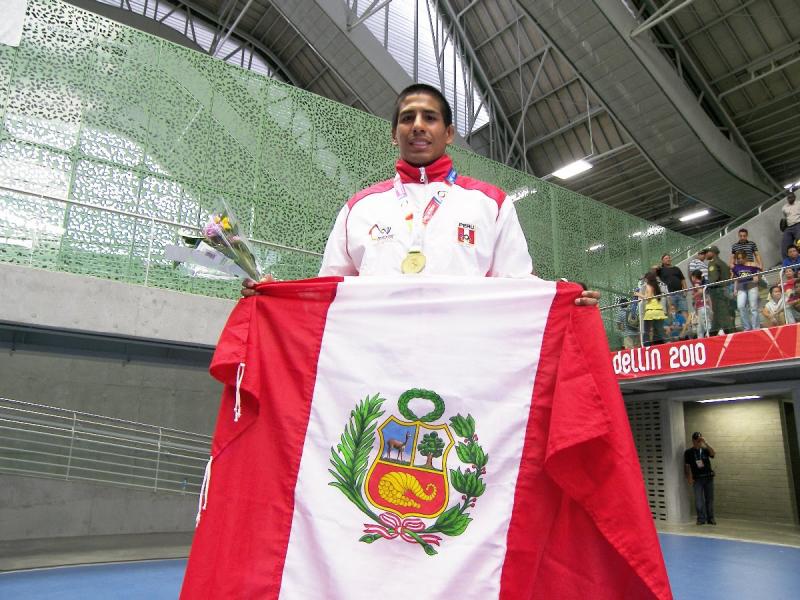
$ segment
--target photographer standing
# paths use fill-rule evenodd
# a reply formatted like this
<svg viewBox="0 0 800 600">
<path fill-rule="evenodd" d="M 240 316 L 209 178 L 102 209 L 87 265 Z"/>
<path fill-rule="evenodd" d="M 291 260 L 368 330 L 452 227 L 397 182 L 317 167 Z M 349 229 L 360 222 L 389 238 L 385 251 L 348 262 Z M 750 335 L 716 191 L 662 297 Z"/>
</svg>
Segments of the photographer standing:
<svg viewBox="0 0 800 600">
<path fill-rule="evenodd" d="M 684 454 L 684 469 L 688 484 L 693 487 L 695 496 L 695 503 L 697 515 L 697 524 L 702 525 L 706 523 L 716 525 L 713 508 L 714 492 L 714 473 L 709 460 L 715 456 L 715 451 L 704 439 L 700 432 L 693 432 L 692 437 L 692 447 L 687 449 Z"/>
</svg>

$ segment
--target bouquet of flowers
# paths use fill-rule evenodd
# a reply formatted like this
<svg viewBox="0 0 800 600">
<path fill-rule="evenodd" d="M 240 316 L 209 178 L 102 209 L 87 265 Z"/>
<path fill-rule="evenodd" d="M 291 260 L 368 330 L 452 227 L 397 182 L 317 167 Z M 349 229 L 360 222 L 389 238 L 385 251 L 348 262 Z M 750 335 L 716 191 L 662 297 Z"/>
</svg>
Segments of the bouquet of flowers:
<svg viewBox="0 0 800 600">
<path fill-rule="evenodd" d="M 182 239 L 188 248 L 168 247 L 167 257 L 180 262 L 188 262 L 233 275 L 243 277 L 245 276 L 257 281 L 261 279 L 260 270 L 254 254 L 245 236 L 241 233 L 238 219 L 223 200 L 217 210 L 211 214 L 209 220 L 201 231 L 201 235 L 181 235 Z"/>
<path fill-rule="evenodd" d="M 232 212 L 227 207 L 221 212 L 212 214 L 210 219 L 203 229 L 203 242 L 233 261 L 238 266 L 252 279 L 259 280 L 261 277 L 255 257 L 246 238 L 240 233 L 239 224 Z"/>
</svg>

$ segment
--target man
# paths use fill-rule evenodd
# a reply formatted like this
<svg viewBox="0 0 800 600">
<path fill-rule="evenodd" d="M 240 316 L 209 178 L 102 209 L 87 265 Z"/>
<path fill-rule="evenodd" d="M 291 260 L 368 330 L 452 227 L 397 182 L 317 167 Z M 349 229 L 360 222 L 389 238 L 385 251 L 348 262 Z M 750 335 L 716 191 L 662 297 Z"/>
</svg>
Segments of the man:
<svg viewBox="0 0 800 600">
<path fill-rule="evenodd" d="M 787 257 L 783 259 L 782 264 L 783 268 L 790 267 L 796 270 L 800 267 L 800 252 L 796 246 L 792 245 L 787 248 L 786 253 Z"/>
<path fill-rule="evenodd" d="M 684 469 L 687 482 L 694 490 L 698 525 L 708 524 L 716 525 L 713 506 L 714 496 L 714 472 L 711 466 L 711 458 L 715 457 L 715 451 L 705 440 L 700 432 L 693 432 L 692 437 L 692 447 L 687 449 L 684 454 Z"/>
<path fill-rule="evenodd" d="M 662 256 L 658 276 L 666 285 L 669 292 L 678 292 L 667 297 L 669 305 L 675 307 L 676 312 L 680 313 L 686 322 L 688 315 L 688 309 L 685 291 L 687 289 L 686 278 L 680 269 L 672 265 L 671 255 L 667 253 Z"/>
<path fill-rule="evenodd" d="M 400 158 L 397 162 L 395 178 L 376 184 L 356 194 L 341 209 L 328 239 L 319 276 L 418 274 L 511 277 L 529 277 L 532 272 L 532 262 L 513 204 L 499 188 L 457 173 L 445 151 L 455 136 L 450 105 L 438 89 L 422 84 L 414 84 L 401 92 L 395 106 L 392 122 L 392 143 L 399 147 Z M 594 291 L 585 291 L 575 304 L 596 306 L 600 294 Z M 245 280 L 242 295 L 253 296 L 255 281 Z"/>
<path fill-rule="evenodd" d="M 710 333 L 714 335 L 721 331 L 728 333 L 733 333 L 734 329 L 729 298 L 727 292 L 728 283 L 724 284 L 713 285 L 708 288 L 713 314 L 712 324 Z M 709 258 L 708 269 L 708 283 L 713 284 L 730 279 L 731 272 L 729 267 L 719 257 L 719 247 L 711 246 L 707 254 Z"/>
<path fill-rule="evenodd" d="M 689 262 L 687 271 L 690 277 L 692 273 L 699 270 L 702 274 L 702 280 L 708 280 L 708 266 L 706 262 L 706 256 L 708 252 L 708 247 L 699 251 Z"/>
<path fill-rule="evenodd" d="M 738 233 L 738 241 L 731 246 L 731 254 L 728 263 L 729 268 L 732 268 L 735 263 L 735 257 L 736 253 L 741 251 L 745 252 L 747 262 L 754 262 L 763 271 L 763 263 L 756 243 L 748 239 L 748 230 L 745 228 L 741 228 Z"/>
<path fill-rule="evenodd" d="M 800 239 L 800 204 L 796 204 L 796 197 L 793 190 L 786 196 L 786 203 L 782 208 L 783 217 L 786 221 L 787 226 L 783 233 L 781 244 L 781 250 L 785 253 L 789 247 L 794 246 L 797 240 Z"/>
</svg>

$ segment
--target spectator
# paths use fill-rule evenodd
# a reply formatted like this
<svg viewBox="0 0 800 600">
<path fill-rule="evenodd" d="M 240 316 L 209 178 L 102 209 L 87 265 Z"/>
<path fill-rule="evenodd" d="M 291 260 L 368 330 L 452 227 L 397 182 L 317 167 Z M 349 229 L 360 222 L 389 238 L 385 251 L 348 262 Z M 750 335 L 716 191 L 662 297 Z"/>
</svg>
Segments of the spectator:
<svg viewBox="0 0 800 600">
<path fill-rule="evenodd" d="M 756 243 L 748 239 L 748 230 L 745 228 L 741 228 L 738 233 L 738 241 L 731 247 L 731 255 L 729 259 L 729 267 L 733 268 L 736 253 L 741 251 L 745 252 L 746 260 L 754 263 L 758 266 L 760 270 L 763 270 L 763 263 Z"/>
<path fill-rule="evenodd" d="M 792 245 L 787 248 L 786 253 L 786 258 L 783 259 L 782 264 L 783 267 L 792 267 L 796 269 L 800 267 L 800 252 L 796 246 Z"/>
<path fill-rule="evenodd" d="M 704 439 L 700 432 L 693 432 L 692 437 L 692 447 L 687 449 L 684 454 L 684 469 L 688 484 L 693 487 L 694 491 L 698 525 L 709 524 L 716 525 L 713 506 L 714 496 L 714 478 L 715 474 L 711 466 L 710 458 L 715 457 L 715 451 Z"/>
<path fill-rule="evenodd" d="M 713 317 L 711 333 L 733 333 L 734 327 L 727 290 L 727 283 L 723 284 L 718 283 L 730 279 L 731 275 L 729 267 L 719 258 L 719 248 L 715 246 L 710 246 L 708 255 L 710 255 L 708 266 L 709 272 L 708 280 L 710 284 L 718 284 L 708 287 L 708 293 L 713 309 Z"/>
<path fill-rule="evenodd" d="M 785 298 L 782 288 L 778 285 L 773 285 L 769 291 L 770 297 L 761 311 L 766 320 L 767 327 L 771 327 L 796 323 L 791 311 L 785 310 Z"/>
<path fill-rule="evenodd" d="M 782 206 L 783 219 L 785 219 L 786 228 L 783 231 L 783 235 L 781 243 L 781 251 L 784 252 L 791 246 L 795 246 L 796 241 L 800 238 L 800 204 L 796 203 L 796 198 L 793 190 L 786 196 L 786 204 Z"/>
<path fill-rule="evenodd" d="M 670 304 L 668 317 L 665 323 L 665 329 L 668 340 L 673 342 L 685 339 L 687 338 L 688 325 L 686 317 L 680 312 L 678 312 L 674 304 Z"/>
<path fill-rule="evenodd" d="M 758 314 L 758 307 L 759 293 L 758 284 L 759 278 L 757 274 L 761 269 L 752 261 L 748 261 L 744 251 L 737 251 L 735 258 L 736 263 L 733 268 L 733 274 L 736 279 L 734 283 L 734 295 L 737 301 L 737 305 L 740 315 L 743 330 L 751 330 L 760 328 L 760 322 Z"/>
<path fill-rule="evenodd" d="M 703 281 L 705 282 L 708 278 L 708 269 L 706 257 L 710 249 L 706 248 L 699 251 L 688 263 L 688 272 L 690 276 L 693 272 L 697 270 L 701 271 Z"/>
<path fill-rule="evenodd" d="M 693 299 L 694 317 L 697 338 L 709 337 L 710 333 L 709 329 L 711 321 L 710 310 L 711 309 L 710 298 L 703 294 L 703 287 L 698 287 L 704 283 L 702 272 L 700 270 L 696 270 L 691 273 L 691 279 L 693 288 L 692 293 Z"/>
<path fill-rule="evenodd" d="M 796 281 L 796 271 L 791 267 L 787 267 L 783 269 L 783 291 L 787 298 L 794 293 L 794 289 Z"/>
<path fill-rule="evenodd" d="M 673 294 L 667 297 L 669 305 L 674 306 L 676 310 L 683 315 L 685 322 L 688 315 L 688 310 L 686 298 L 686 279 L 682 271 L 678 268 L 672 265 L 671 255 L 667 253 L 662 256 L 661 263 L 658 274 L 660 278 L 666 285 L 669 292 L 683 292 Z"/>
<path fill-rule="evenodd" d="M 624 297 L 619 297 L 614 299 L 617 306 L 615 317 L 615 322 L 618 333 L 622 340 L 622 344 L 624 348 L 629 349 L 638 346 L 639 331 L 638 310 L 638 301 L 629 299 Z"/>
<path fill-rule="evenodd" d="M 800 279 L 796 278 L 794 280 L 794 286 L 790 293 L 786 297 L 786 302 L 796 322 L 800 322 Z"/>
<path fill-rule="evenodd" d="M 643 316 L 644 332 L 644 345 L 647 346 L 664 343 L 665 337 L 664 322 L 667 318 L 661 301 L 656 297 L 660 292 L 658 279 L 654 269 L 652 269 L 645 274 L 643 286 L 641 291 L 636 292 L 636 296 L 644 300 L 644 312 Z"/>
</svg>

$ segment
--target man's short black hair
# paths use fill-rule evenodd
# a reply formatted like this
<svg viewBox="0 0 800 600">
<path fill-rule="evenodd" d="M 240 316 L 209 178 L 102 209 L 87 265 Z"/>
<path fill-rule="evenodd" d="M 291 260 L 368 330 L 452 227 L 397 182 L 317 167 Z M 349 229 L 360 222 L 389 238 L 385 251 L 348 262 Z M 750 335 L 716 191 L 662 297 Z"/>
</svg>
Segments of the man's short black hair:
<svg viewBox="0 0 800 600">
<path fill-rule="evenodd" d="M 777 289 L 782 291 L 782 289 L 780 285 L 774 285 L 770 287 L 769 290 L 770 296 L 772 293 L 773 289 Z"/>
<path fill-rule="evenodd" d="M 700 270 L 695 270 L 690 273 L 690 277 L 695 277 L 701 280 L 703 279 L 703 272 Z"/>
<path fill-rule="evenodd" d="M 405 98 L 414 94 L 427 94 L 436 98 L 440 105 L 443 120 L 446 127 L 452 125 L 452 110 L 449 103 L 441 91 L 431 85 L 420 83 L 416 83 L 407 87 L 401 91 L 397 98 L 393 112 L 392 121 L 392 130 L 396 129 L 401 105 Z"/>
<path fill-rule="evenodd" d="M 739 231 L 739 233 L 743 232 L 745 233 L 749 233 L 749 231 L 745 228 L 740 228 Z"/>
<path fill-rule="evenodd" d="M 662 262 L 663 260 L 663 258 L 667 256 L 671 256 L 670 253 L 664 253 L 661 258 Z"/>
</svg>

